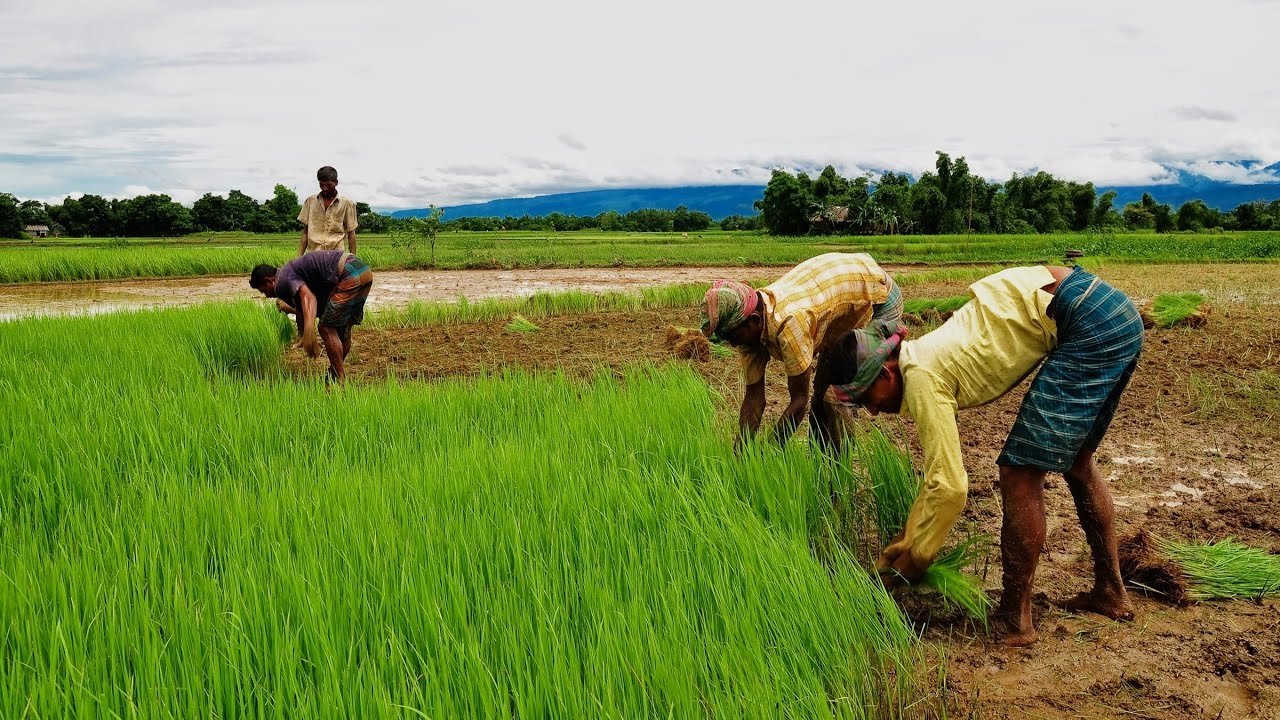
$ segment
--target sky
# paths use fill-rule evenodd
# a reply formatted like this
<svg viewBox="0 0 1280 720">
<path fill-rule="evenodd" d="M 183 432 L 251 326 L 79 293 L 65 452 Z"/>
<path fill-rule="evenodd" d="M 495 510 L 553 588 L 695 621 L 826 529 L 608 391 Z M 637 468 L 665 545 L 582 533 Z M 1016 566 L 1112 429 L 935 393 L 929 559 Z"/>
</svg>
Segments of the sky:
<svg viewBox="0 0 1280 720">
<path fill-rule="evenodd" d="M 831 163 L 846 176 L 891 169 L 918 175 L 932 166 L 936 149 L 967 157 L 972 170 L 997 181 L 1034 169 L 1104 185 L 1162 183 L 1177 169 L 1242 183 L 1276 180 L 1259 169 L 1280 160 L 1280 0 L 1011 2 L 918 0 L 911 3 L 723 0 L 505 0 L 350 2 L 271 0 L 0 0 L 6 38 L 0 54 L 0 191 L 51 202 L 88 192 L 119 198 L 160 191 L 183 203 L 235 189 L 264 200 L 277 182 L 310 195 L 321 164 L 338 168 L 342 194 L 387 210 L 591 189 L 766 182 L 772 169 L 817 169 Z"/>
</svg>

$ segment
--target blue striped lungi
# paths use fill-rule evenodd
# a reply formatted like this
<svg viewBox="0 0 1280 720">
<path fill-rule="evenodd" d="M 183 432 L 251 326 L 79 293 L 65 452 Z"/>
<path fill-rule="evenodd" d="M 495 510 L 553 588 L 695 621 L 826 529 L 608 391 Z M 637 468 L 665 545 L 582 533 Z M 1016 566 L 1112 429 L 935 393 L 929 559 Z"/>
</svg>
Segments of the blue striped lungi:
<svg viewBox="0 0 1280 720">
<path fill-rule="evenodd" d="M 1057 323 L 1059 345 L 1048 354 L 1023 401 L 1016 421 L 998 459 L 999 465 L 1036 467 L 1047 471 L 1066 472 L 1083 446 L 1096 451 L 1114 416 L 1118 402 L 1136 367 L 1142 347 L 1144 330 L 1138 310 L 1127 296 L 1076 265 L 1071 274 L 1060 282 L 1048 309 Z"/>
</svg>

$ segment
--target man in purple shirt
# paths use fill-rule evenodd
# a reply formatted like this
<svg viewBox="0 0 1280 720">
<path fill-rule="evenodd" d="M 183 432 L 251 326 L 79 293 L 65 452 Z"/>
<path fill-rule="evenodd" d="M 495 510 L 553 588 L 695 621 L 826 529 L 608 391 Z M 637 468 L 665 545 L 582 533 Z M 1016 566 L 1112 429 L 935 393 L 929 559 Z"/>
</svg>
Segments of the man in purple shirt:
<svg viewBox="0 0 1280 720">
<path fill-rule="evenodd" d="M 277 298 L 281 311 L 296 315 L 303 348 L 312 359 L 319 356 L 318 336 L 323 342 L 330 366 L 329 378 L 340 382 L 345 379 L 344 361 L 351 349 L 351 327 L 362 322 L 364 306 L 372 285 L 372 273 L 368 265 L 350 253 L 336 250 L 312 252 L 295 259 L 278 268 L 267 264 L 256 265 L 250 279 L 250 285 L 267 297 Z"/>
</svg>

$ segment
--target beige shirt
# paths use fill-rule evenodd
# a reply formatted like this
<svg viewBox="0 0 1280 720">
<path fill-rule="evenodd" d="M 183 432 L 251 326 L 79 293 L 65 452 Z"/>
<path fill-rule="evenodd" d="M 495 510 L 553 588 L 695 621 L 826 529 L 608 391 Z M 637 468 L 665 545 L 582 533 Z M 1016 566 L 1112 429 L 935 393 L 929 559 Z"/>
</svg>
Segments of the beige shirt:
<svg viewBox="0 0 1280 720">
<path fill-rule="evenodd" d="M 1007 268 L 970 286 L 971 300 L 935 331 L 901 345 L 899 362 L 904 384 L 903 409 L 913 418 L 924 454 L 924 479 L 899 544 L 909 550 L 917 564 L 926 565 L 934 560 L 967 501 L 967 479 L 956 420 L 956 410 L 982 405 L 1001 397 L 1030 373 L 1057 344 L 1057 328 L 1047 309 L 1054 296 L 1042 289 L 1056 280 L 1046 267 Z"/>
<path fill-rule="evenodd" d="M 887 275 L 868 254 L 826 253 L 802 262 L 773 283 L 759 290 L 764 302 L 765 327 L 761 340 L 764 350 L 740 349 L 743 378 L 747 386 L 764 380 L 766 366 L 771 358 L 781 361 L 788 376 L 800 375 L 812 367 L 815 353 L 820 351 L 824 343 L 845 331 L 865 326 L 872 317 L 873 305 L 885 302 L 889 293 Z"/>
<path fill-rule="evenodd" d="M 308 197 L 304 202 L 297 220 L 307 227 L 307 246 L 304 253 L 326 250 L 345 250 L 344 241 L 348 232 L 354 231 L 358 227 L 355 203 L 339 194 L 327 209 L 318 194 Z"/>
</svg>

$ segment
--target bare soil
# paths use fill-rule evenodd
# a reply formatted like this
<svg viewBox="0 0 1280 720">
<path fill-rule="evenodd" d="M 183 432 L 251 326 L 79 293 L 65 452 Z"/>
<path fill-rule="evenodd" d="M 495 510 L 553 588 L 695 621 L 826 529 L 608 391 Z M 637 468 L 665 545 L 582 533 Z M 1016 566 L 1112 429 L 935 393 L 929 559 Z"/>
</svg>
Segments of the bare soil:
<svg viewBox="0 0 1280 720">
<path fill-rule="evenodd" d="M 1208 602 L 1181 607 L 1134 593 L 1135 622 L 1124 623 L 1071 614 L 1056 605 L 1090 586 L 1091 570 L 1087 547 L 1063 480 L 1050 476 L 1047 544 L 1037 573 L 1035 611 L 1040 640 L 1032 649 L 1006 649 L 951 614 L 908 601 L 910 615 L 926 622 L 924 636 L 948 664 L 945 680 L 950 715 L 977 718 L 1280 718 L 1280 601 Z M 1137 299 L 1159 292 L 1203 290 L 1216 304 L 1212 319 L 1200 329 L 1150 330 L 1140 365 L 1098 456 L 1116 502 L 1118 535 L 1127 538 L 1140 532 L 1209 540 L 1231 536 L 1274 553 L 1280 550 L 1280 464 L 1274 402 L 1262 398 L 1257 405 L 1214 403 L 1239 392 L 1254 372 L 1280 372 L 1280 335 L 1273 307 L 1280 299 L 1280 266 L 1200 266 L 1166 267 L 1116 266 L 1101 273 Z M 425 378 L 483 373 L 507 366 L 590 375 L 603 366 L 617 371 L 634 362 L 690 362 L 726 399 L 724 413 L 734 413 L 742 393 L 734 358 L 676 360 L 667 338 L 668 326 L 696 327 L 696 309 L 602 313 L 540 319 L 538 333 L 506 332 L 505 321 L 413 329 L 358 329 L 348 367 L 354 381 L 376 381 L 391 375 Z M 1027 387 L 1025 383 L 997 402 L 958 414 L 971 488 L 963 522 L 997 536 L 1001 519 L 995 459 Z M 785 379 L 772 363 L 765 421 L 775 419 L 786 402 Z M 904 439 L 919 457 L 909 420 L 882 416 L 875 421 Z M 286 361 L 297 374 L 321 373 L 324 364 L 290 350 Z M 1000 588 L 999 566 L 994 551 L 983 584 L 994 593 Z M 928 296 L 963 293 L 964 283 L 930 285 Z M 1221 382 L 1205 393 L 1196 382 Z M 926 296 L 913 287 L 907 295 Z"/>
</svg>

